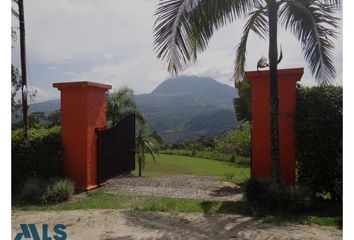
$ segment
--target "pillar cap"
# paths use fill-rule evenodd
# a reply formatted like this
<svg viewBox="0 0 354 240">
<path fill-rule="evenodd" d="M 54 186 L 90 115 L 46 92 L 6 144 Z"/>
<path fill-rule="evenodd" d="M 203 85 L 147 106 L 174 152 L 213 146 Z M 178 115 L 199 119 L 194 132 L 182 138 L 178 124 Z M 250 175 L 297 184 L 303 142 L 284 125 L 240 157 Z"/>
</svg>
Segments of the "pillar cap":
<svg viewBox="0 0 354 240">
<path fill-rule="evenodd" d="M 53 83 L 53 87 L 56 88 L 58 88 L 60 90 L 66 88 L 81 88 L 90 87 L 99 88 L 107 90 L 112 88 L 112 85 L 98 83 L 94 82 L 86 81 L 78 81 L 76 82 L 67 82 Z"/>
<path fill-rule="evenodd" d="M 298 77 L 298 80 L 296 81 L 299 81 L 304 72 L 304 68 L 291 68 L 287 69 L 278 69 L 277 74 L 278 77 L 285 76 L 293 76 Z M 270 72 L 269 70 L 265 70 L 263 71 L 249 71 L 245 72 L 245 78 L 250 80 L 254 79 L 265 78 L 269 78 L 270 74 Z"/>
</svg>

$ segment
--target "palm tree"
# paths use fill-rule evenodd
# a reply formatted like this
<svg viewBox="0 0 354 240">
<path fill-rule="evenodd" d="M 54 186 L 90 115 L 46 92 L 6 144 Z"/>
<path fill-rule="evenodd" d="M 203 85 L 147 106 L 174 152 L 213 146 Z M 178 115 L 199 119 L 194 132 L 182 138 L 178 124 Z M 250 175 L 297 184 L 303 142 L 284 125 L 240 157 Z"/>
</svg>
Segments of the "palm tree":
<svg viewBox="0 0 354 240">
<path fill-rule="evenodd" d="M 132 113 L 135 113 L 137 109 L 133 96 L 134 93 L 132 89 L 128 87 L 123 87 L 118 89 L 115 89 L 113 93 L 107 95 L 107 117 L 110 122 L 111 120 L 111 124 L 114 125 L 125 116 Z"/>
<path fill-rule="evenodd" d="M 277 42 L 277 31 L 278 19 L 285 30 L 290 30 L 301 43 L 305 59 L 308 63 L 312 72 L 319 84 L 328 83 L 335 78 L 335 70 L 332 60 L 333 38 L 337 36 L 335 30 L 338 26 L 334 13 L 341 6 L 341 0 L 160 0 L 156 13 L 157 18 L 154 27 L 154 47 L 158 58 L 168 61 L 168 71 L 173 74 L 178 74 L 182 69 L 182 64 L 197 60 L 197 53 L 204 51 L 215 30 L 242 17 L 247 17 L 240 43 L 237 48 L 234 75 L 235 81 L 242 81 L 244 76 L 244 68 L 246 57 L 246 47 L 249 34 L 252 31 L 263 39 L 269 37 L 270 98 L 271 149 L 272 161 L 272 177 L 275 182 L 280 183 L 279 160 L 278 107 L 277 68 L 278 57 Z"/>
<path fill-rule="evenodd" d="M 136 133 L 135 146 L 135 150 L 136 158 L 138 161 L 138 176 L 142 176 L 142 170 L 145 166 L 145 159 L 146 161 L 145 153 L 149 153 L 153 159 L 154 163 L 156 163 L 155 152 L 157 152 L 157 146 L 162 143 L 162 139 L 156 132 L 152 132 L 148 131 L 149 126 L 148 124 L 145 124 L 141 125 L 139 130 L 137 134 Z"/>
</svg>

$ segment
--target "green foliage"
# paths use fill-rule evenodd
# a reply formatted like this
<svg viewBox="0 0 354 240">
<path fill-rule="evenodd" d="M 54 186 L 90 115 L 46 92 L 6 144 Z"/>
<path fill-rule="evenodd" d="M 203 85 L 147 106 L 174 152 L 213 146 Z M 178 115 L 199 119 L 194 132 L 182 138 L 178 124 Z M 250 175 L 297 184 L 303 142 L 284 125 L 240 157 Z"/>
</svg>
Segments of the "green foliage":
<svg viewBox="0 0 354 240">
<path fill-rule="evenodd" d="M 166 150 L 172 150 L 193 151 L 200 151 L 213 149 L 215 146 L 214 139 L 203 136 L 202 136 L 195 140 L 191 140 L 182 142 L 179 142 L 171 144 L 167 144 L 163 146 L 163 149 Z M 183 155 L 185 154 L 180 154 Z"/>
<path fill-rule="evenodd" d="M 15 66 L 11 64 L 11 111 L 14 116 L 15 120 L 16 119 L 19 117 L 19 111 L 21 107 L 21 101 L 17 99 L 16 100 L 16 95 L 17 95 L 21 88 L 21 80 L 20 76 L 19 71 Z"/>
<path fill-rule="evenodd" d="M 46 128 L 30 129 L 28 142 L 23 139 L 23 129 L 17 129 L 12 131 L 12 183 L 13 191 L 18 190 L 27 178 L 39 178 L 48 179 L 52 177 L 60 176 L 61 172 L 62 152 L 62 148 L 60 136 L 60 127 L 55 127 L 51 128 Z"/>
<path fill-rule="evenodd" d="M 155 132 L 151 132 L 149 131 L 149 127 L 146 123 L 140 127 L 140 128 L 135 138 L 135 153 L 138 164 L 139 171 L 138 175 L 142 177 L 142 169 L 144 169 L 145 165 L 145 161 L 146 159 L 145 154 L 146 152 L 150 154 L 155 163 L 156 163 L 155 152 L 159 151 L 158 150 L 158 146 L 162 144 L 162 138 Z"/>
<path fill-rule="evenodd" d="M 206 151 L 208 150 L 200 151 L 191 150 L 181 149 L 166 149 L 168 150 L 164 150 L 160 151 L 160 153 L 172 155 L 177 155 L 194 157 L 201 158 L 210 159 L 227 162 L 233 162 L 233 155 L 229 154 L 225 154 L 214 151 Z"/>
<path fill-rule="evenodd" d="M 33 128 L 38 128 L 43 126 L 46 120 L 46 117 L 44 112 L 31 112 L 33 113 L 29 114 L 28 119 L 29 126 L 31 126 Z"/>
<path fill-rule="evenodd" d="M 251 111 L 251 85 L 249 81 L 245 80 L 244 81 L 240 81 L 236 82 L 235 86 L 238 90 L 239 94 L 239 98 L 234 98 L 234 109 L 236 116 L 237 120 L 240 122 L 247 121 L 251 121 L 252 114 Z"/>
<path fill-rule="evenodd" d="M 299 87 L 297 90 L 297 105 L 295 118 L 296 140 L 296 152 L 298 175 L 298 182 L 309 187 L 314 193 L 321 194 L 329 193 L 332 199 L 337 200 L 341 200 L 342 196 L 342 87 L 337 86 L 320 86 L 318 87 Z"/>
<path fill-rule="evenodd" d="M 61 122 L 60 123 L 61 118 L 61 114 L 60 110 L 56 110 L 51 112 L 46 116 L 47 124 L 50 127 L 56 126 L 59 126 Z"/>
<path fill-rule="evenodd" d="M 42 179 L 34 178 L 30 178 L 25 181 L 25 182 L 19 194 L 19 201 L 22 203 L 33 204 L 37 204 L 41 202 L 43 194 L 45 193 L 46 187 L 45 183 Z"/>
<path fill-rule="evenodd" d="M 113 93 L 109 94 L 108 93 L 106 98 L 107 106 L 107 120 L 112 124 L 110 125 L 114 125 L 120 121 L 123 117 L 136 111 L 136 106 L 135 102 L 133 98 L 134 90 L 128 87 L 121 87 L 123 88 L 115 89 Z"/>
<path fill-rule="evenodd" d="M 215 149 L 220 152 L 244 156 L 250 156 L 251 154 L 251 133 L 250 126 L 249 122 L 244 122 L 237 128 L 233 130 L 227 132 L 222 136 L 217 139 L 216 140 Z"/>
<path fill-rule="evenodd" d="M 289 213 L 302 211 L 307 209 L 311 207 L 313 201 L 311 192 L 307 188 L 298 186 L 294 187 L 287 187 L 283 185 L 275 183 L 270 180 L 262 180 L 250 179 L 245 182 L 244 189 L 244 198 L 255 206 L 259 208 L 264 209 L 270 211 L 276 211 L 289 212 Z"/>
<path fill-rule="evenodd" d="M 55 181 L 47 186 L 46 191 L 42 197 L 42 202 L 45 203 L 58 203 L 66 201 L 70 199 L 74 192 L 74 184 L 70 181 L 66 179 L 60 179 Z"/>
<path fill-rule="evenodd" d="M 74 192 L 74 184 L 67 179 L 53 178 L 48 179 L 38 178 L 34 178 L 30 177 L 24 182 L 23 187 L 19 190 L 18 199 L 14 200 L 22 204 L 41 204 L 58 203 L 66 201 L 70 199 Z"/>
<path fill-rule="evenodd" d="M 236 156 L 236 158 L 234 162 L 240 165 L 246 165 L 250 166 L 251 164 L 251 157 L 240 156 Z"/>
<path fill-rule="evenodd" d="M 28 117 L 29 125 L 30 128 L 50 128 L 56 126 L 60 126 L 60 110 L 56 110 L 51 112 L 50 111 L 47 115 L 45 112 L 38 111 L 30 113 Z M 13 112 L 13 117 L 15 120 L 12 124 L 12 129 L 16 129 L 23 128 L 23 123 L 22 119 L 16 121 L 17 118 L 18 120 L 18 110 L 17 112 Z"/>
</svg>

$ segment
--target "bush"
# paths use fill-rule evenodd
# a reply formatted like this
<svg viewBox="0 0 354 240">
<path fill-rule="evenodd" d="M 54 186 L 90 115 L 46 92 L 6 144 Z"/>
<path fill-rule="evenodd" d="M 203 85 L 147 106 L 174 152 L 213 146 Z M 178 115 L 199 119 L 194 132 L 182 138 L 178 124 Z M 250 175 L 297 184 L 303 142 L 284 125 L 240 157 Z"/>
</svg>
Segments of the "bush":
<svg viewBox="0 0 354 240">
<path fill-rule="evenodd" d="M 216 138 L 215 149 L 218 151 L 224 153 L 239 155 L 244 156 L 248 156 L 248 158 L 251 154 L 251 133 L 250 126 L 249 122 L 244 122 L 237 128 L 233 130 L 231 130 L 227 132 L 222 136 L 217 139 Z"/>
<path fill-rule="evenodd" d="M 29 138 L 27 142 L 22 138 L 23 133 L 22 129 L 17 129 L 12 131 L 12 189 L 14 193 L 21 188 L 27 179 L 36 178 L 48 179 L 52 177 L 57 177 L 61 175 L 62 147 L 60 137 L 60 128 L 58 127 L 48 128 L 30 129 L 29 132 Z"/>
<path fill-rule="evenodd" d="M 250 179 L 245 182 L 244 189 L 244 196 L 245 200 L 253 204 L 257 207 L 265 210 L 272 211 L 276 211 L 287 212 L 292 213 L 302 211 L 307 209 L 312 206 L 313 199 L 311 191 L 305 187 L 298 186 L 294 187 L 288 187 L 275 183 L 270 180 L 262 180 Z"/>
<path fill-rule="evenodd" d="M 18 202 L 24 204 L 36 204 L 59 203 L 68 200 L 73 195 L 74 191 L 74 184 L 67 179 L 53 178 L 44 180 L 39 178 L 29 178 L 24 182 L 23 186 L 19 191 L 19 195 Z"/>
<path fill-rule="evenodd" d="M 58 203 L 69 200 L 72 195 L 73 195 L 74 191 L 74 184 L 70 181 L 66 179 L 60 179 L 48 185 L 45 193 L 42 197 L 42 202 L 45 203 Z"/>
<path fill-rule="evenodd" d="M 45 193 L 46 187 L 44 181 L 40 179 L 34 178 L 30 178 L 26 180 L 20 193 L 19 200 L 21 203 L 25 203 L 36 204 L 41 202 L 43 194 Z"/>
<path fill-rule="evenodd" d="M 245 165 L 250 166 L 251 164 L 251 159 L 250 157 L 238 156 L 237 156 L 234 162 L 241 165 Z"/>
<path fill-rule="evenodd" d="M 312 191 L 318 195 L 330 194 L 332 200 L 342 200 L 342 87 L 330 86 L 321 86 L 319 87 L 299 87 L 297 90 L 297 103 L 295 119 L 296 145 L 296 152 L 298 176 L 298 183 L 308 186 Z"/>
</svg>

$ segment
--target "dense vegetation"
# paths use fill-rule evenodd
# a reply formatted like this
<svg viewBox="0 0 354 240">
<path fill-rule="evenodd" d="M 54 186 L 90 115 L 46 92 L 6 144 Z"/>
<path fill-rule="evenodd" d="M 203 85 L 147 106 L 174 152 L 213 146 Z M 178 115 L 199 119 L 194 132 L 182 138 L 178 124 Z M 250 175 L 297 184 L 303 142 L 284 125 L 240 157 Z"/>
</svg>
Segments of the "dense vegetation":
<svg viewBox="0 0 354 240">
<path fill-rule="evenodd" d="M 14 190 L 21 186 L 25 181 L 26 179 L 35 177 L 47 179 L 53 177 L 57 177 L 61 175 L 60 168 L 62 161 L 62 147 L 60 137 L 60 127 L 55 127 L 51 128 L 47 128 L 29 129 L 29 138 L 27 142 L 23 138 L 23 129 L 17 129 L 12 132 L 12 185 Z"/>
<path fill-rule="evenodd" d="M 298 183 L 307 186 L 315 193 L 322 196 L 330 193 L 330 198 L 336 200 L 341 200 L 342 196 L 342 124 L 342 87 L 336 86 L 321 86 L 319 87 L 299 87 L 297 91 L 297 104 L 295 120 L 296 138 L 296 145 L 297 149 L 296 153 L 298 173 Z"/>
<path fill-rule="evenodd" d="M 219 161 L 230 162 L 239 164 L 250 165 L 251 137 L 250 126 L 249 122 L 244 122 L 239 126 L 231 130 L 227 131 L 223 134 L 217 137 L 213 138 L 201 137 L 196 140 L 177 143 L 171 144 L 165 144 L 160 152 L 162 153 L 174 155 L 181 155 L 195 157 L 218 160 Z"/>
</svg>

